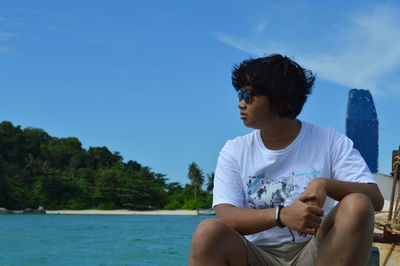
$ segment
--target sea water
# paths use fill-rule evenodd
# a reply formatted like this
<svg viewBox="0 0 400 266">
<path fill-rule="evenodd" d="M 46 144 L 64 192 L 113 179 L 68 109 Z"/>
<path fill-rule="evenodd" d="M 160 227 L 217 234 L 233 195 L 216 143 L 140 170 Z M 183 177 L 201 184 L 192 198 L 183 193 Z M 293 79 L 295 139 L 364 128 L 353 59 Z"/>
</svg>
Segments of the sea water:
<svg viewBox="0 0 400 266">
<path fill-rule="evenodd" d="M 169 216 L 113 215 L 0 215 L 0 265 L 147 265 L 187 265 L 191 239 L 193 233 L 198 223 L 209 216 Z"/>
</svg>

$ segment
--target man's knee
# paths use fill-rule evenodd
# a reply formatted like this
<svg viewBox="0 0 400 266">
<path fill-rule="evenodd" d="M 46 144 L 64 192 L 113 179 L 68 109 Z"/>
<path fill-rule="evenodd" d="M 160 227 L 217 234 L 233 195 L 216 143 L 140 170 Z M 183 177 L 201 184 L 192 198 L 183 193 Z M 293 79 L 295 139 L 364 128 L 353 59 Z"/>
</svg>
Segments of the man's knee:
<svg viewBox="0 0 400 266">
<path fill-rule="evenodd" d="M 223 240 L 227 235 L 231 229 L 225 224 L 221 221 L 217 219 L 206 219 L 201 222 L 198 226 L 193 236 L 192 243 L 192 251 L 196 253 L 202 253 L 208 250 L 216 248 L 220 245 Z"/>
<path fill-rule="evenodd" d="M 366 225 L 366 223 L 373 221 L 374 213 L 373 207 L 371 202 L 369 198 L 365 195 L 360 193 L 352 193 L 343 198 L 340 202 L 340 206 L 339 210 L 344 213 L 345 217 L 350 221 L 357 225 Z"/>
</svg>

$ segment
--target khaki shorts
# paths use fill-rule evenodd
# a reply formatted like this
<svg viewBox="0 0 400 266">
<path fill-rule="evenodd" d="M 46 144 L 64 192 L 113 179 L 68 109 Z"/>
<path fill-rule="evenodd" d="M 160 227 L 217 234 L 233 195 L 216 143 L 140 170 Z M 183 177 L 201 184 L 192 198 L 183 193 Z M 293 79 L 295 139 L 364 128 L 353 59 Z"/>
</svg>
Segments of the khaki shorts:
<svg viewBox="0 0 400 266">
<path fill-rule="evenodd" d="M 271 246 L 258 246 L 252 243 L 243 237 L 246 246 L 247 254 L 247 264 L 250 266 L 261 266 L 269 265 L 267 266 L 293 265 L 300 266 L 298 265 L 310 266 L 314 265 L 314 263 L 317 257 L 320 245 L 320 241 L 313 237 L 308 241 L 300 243 L 292 242 Z"/>
</svg>

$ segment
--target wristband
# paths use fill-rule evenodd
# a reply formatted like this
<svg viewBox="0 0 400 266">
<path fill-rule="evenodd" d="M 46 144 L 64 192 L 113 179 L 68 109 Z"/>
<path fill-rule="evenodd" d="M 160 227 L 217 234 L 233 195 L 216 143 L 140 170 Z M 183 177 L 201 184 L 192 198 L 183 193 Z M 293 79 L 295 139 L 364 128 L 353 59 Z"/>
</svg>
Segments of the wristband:
<svg viewBox="0 0 400 266">
<path fill-rule="evenodd" d="M 281 222 L 280 218 L 280 215 L 281 209 L 285 206 L 279 205 L 280 206 L 276 207 L 275 216 L 275 221 L 278 227 L 282 228 L 287 227 Z"/>
</svg>

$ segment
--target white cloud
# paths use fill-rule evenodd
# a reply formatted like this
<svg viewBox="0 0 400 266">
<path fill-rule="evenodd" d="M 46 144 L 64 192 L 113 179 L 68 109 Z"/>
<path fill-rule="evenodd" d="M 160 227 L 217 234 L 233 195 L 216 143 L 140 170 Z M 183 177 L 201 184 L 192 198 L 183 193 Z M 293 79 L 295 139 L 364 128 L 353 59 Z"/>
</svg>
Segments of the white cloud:
<svg viewBox="0 0 400 266">
<path fill-rule="evenodd" d="M 0 53 L 4 53 L 8 52 L 13 51 L 13 48 L 12 47 L 4 46 L 0 46 Z"/>
<path fill-rule="evenodd" d="M 394 9 L 387 6 L 382 6 L 376 8 L 373 12 L 352 17 L 352 24 L 339 35 L 338 41 L 344 42 L 336 50 L 332 51 L 328 54 L 321 54 L 312 57 L 304 56 L 302 61 L 312 69 L 315 69 L 319 77 L 345 86 L 368 89 L 378 94 L 392 91 L 390 82 L 392 78 L 391 75 L 400 69 L 400 26 L 399 13 Z"/>
<path fill-rule="evenodd" d="M 0 42 L 5 42 L 9 40 L 10 38 L 18 36 L 18 34 L 6 32 L 0 32 Z M 10 46 L 0 45 L 0 53 L 4 53 L 9 52 L 14 50 L 14 48 Z"/>
<path fill-rule="evenodd" d="M 258 34 L 262 34 L 264 31 L 266 25 L 263 23 L 259 24 L 258 24 L 256 28 L 256 33 Z"/>
<path fill-rule="evenodd" d="M 0 41 L 6 41 L 13 37 L 19 36 L 18 35 L 18 34 L 6 32 L 0 32 Z"/>
<path fill-rule="evenodd" d="M 276 52 L 291 55 L 296 55 L 296 60 L 317 73 L 318 77 L 350 88 L 368 89 L 377 94 L 389 94 L 400 91 L 400 87 L 395 88 L 398 83 L 393 74 L 400 71 L 400 13 L 398 9 L 391 6 L 383 5 L 376 7 L 367 13 L 354 15 L 349 18 L 349 23 L 331 32 L 329 37 L 329 42 L 321 46 L 321 40 L 308 39 L 311 46 L 313 42 L 318 46 L 314 47 L 315 53 L 307 54 L 299 49 L 299 45 L 292 45 L 293 41 L 279 40 L 271 40 L 270 36 L 263 40 L 257 34 L 249 37 L 235 37 L 220 33 L 215 33 L 218 40 L 238 49 L 254 55 L 260 56 L 266 53 Z M 260 29 L 258 33 L 264 31 L 267 36 L 269 32 L 259 25 L 255 28 Z M 314 31 L 316 38 L 321 35 Z"/>
<path fill-rule="evenodd" d="M 65 32 L 66 30 L 64 28 L 56 26 L 47 26 L 43 28 L 45 29 L 44 30 L 48 31 L 59 32 Z"/>
<path fill-rule="evenodd" d="M 40 13 L 40 11 L 36 9 L 19 8 L 14 8 L 10 10 L 20 13 L 31 14 L 36 15 Z"/>
<path fill-rule="evenodd" d="M 7 22 L 9 23 L 5 23 L 4 26 L 4 27 L 11 28 L 18 28 L 24 26 L 24 23 L 22 22 Z"/>
<path fill-rule="evenodd" d="M 251 42 L 246 40 L 233 37 L 222 33 L 218 32 L 214 33 L 218 40 L 231 46 L 238 49 L 251 54 L 262 55 L 264 50 Z"/>
<path fill-rule="evenodd" d="M 247 53 L 255 55 L 260 56 L 274 52 L 275 53 L 286 53 L 287 49 L 285 44 L 277 41 L 272 40 L 268 41 L 264 40 L 246 40 L 246 38 L 234 37 L 223 33 L 215 32 L 214 34 L 218 40 L 231 46 Z"/>
<path fill-rule="evenodd" d="M 57 13 L 59 14 L 54 14 L 50 16 L 57 19 L 58 20 L 62 20 L 71 23 L 77 23 L 81 21 L 80 17 L 74 15 L 63 13 L 65 14 Z"/>
</svg>

